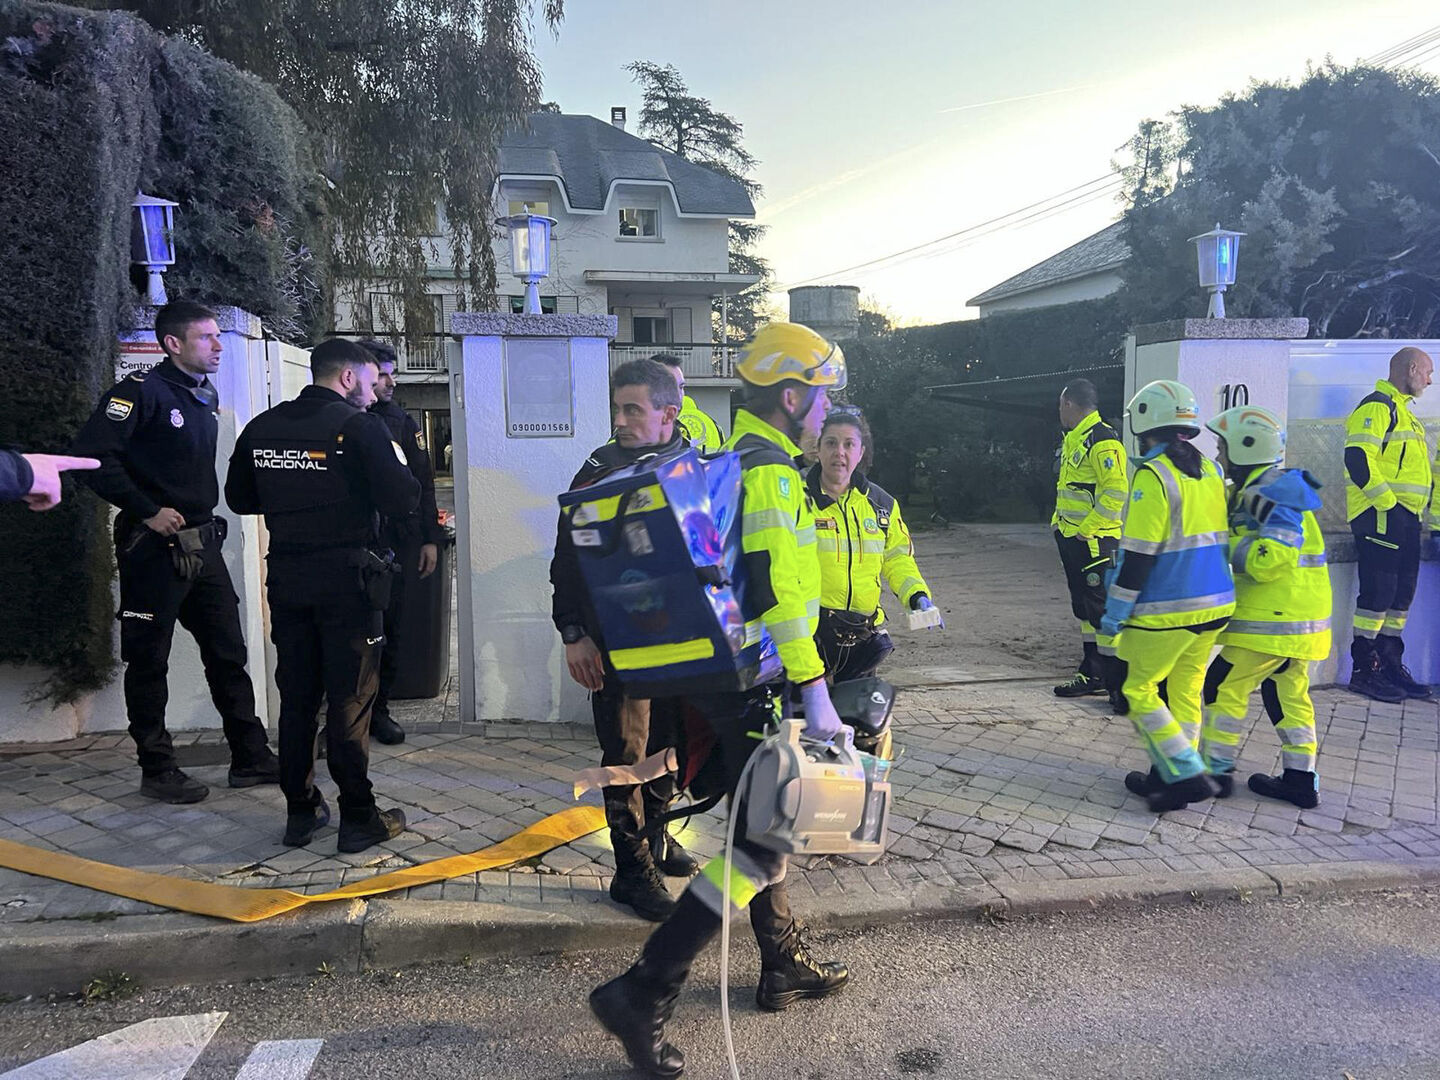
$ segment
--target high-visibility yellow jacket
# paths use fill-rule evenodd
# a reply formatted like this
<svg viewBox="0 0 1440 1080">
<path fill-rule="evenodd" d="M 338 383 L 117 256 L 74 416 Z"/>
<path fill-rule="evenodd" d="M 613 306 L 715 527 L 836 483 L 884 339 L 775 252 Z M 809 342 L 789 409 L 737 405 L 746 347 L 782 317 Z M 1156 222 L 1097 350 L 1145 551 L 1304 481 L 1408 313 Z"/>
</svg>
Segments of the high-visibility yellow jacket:
<svg viewBox="0 0 1440 1080">
<path fill-rule="evenodd" d="M 837 501 L 822 489 L 820 468 L 817 464 L 806 476 L 807 488 L 815 504 L 816 541 L 821 573 L 821 607 L 875 616 L 877 626 L 886 619 L 880 605 L 882 577 L 905 607 L 915 594 L 931 592 L 915 563 L 913 542 L 894 497 L 858 472 L 853 475 L 850 488 Z"/>
<path fill-rule="evenodd" d="M 1325 658 L 1330 653 L 1332 593 L 1326 562 L 1324 538 L 1314 511 L 1322 505 L 1316 481 L 1302 470 L 1262 466 L 1255 468 L 1230 499 L 1230 563 L 1235 576 L 1236 605 L 1233 616 L 1220 635 L 1219 642 L 1270 655 L 1309 661 Z"/>
<path fill-rule="evenodd" d="M 1402 393 L 1386 379 L 1377 381 L 1375 391 L 1362 400 L 1347 420 L 1345 448 L 1363 451 L 1368 474 L 1362 487 L 1346 468 L 1347 520 L 1352 520 L 1372 507 L 1382 512 L 1399 505 L 1418 515 L 1423 515 L 1432 495 L 1432 473 L 1425 429 L 1410 409 L 1411 396 Z"/>
<path fill-rule="evenodd" d="M 807 682 L 825 674 L 813 637 L 818 624 L 821 584 L 815 545 L 815 518 L 803 478 L 794 461 L 802 453 L 789 437 L 743 408 L 737 412 L 732 433 L 722 448 L 740 453 L 742 471 L 741 536 L 749 583 L 747 594 L 747 641 L 763 626 L 774 640 L 788 678 L 795 683 Z"/>
<path fill-rule="evenodd" d="M 1228 561 L 1229 531 L 1225 485 L 1217 464 L 1205 459 L 1200 479 L 1189 477 L 1162 454 L 1144 459 L 1136 470 L 1122 534 L 1117 577 L 1110 587 L 1110 594 L 1136 605 L 1125 626 L 1168 628 L 1202 625 L 1231 615 L 1235 607 L 1235 592 Z M 1122 588 L 1118 582 L 1126 579 L 1125 560 L 1132 553 L 1153 556 L 1156 561 L 1139 589 Z"/>
<path fill-rule="evenodd" d="M 693 399 L 688 394 L 683 396 L 682 407 L 677 418 L 677 423 L 681 430 L 683 437 L 699 452 L 709 454 L 717 452 L 722 447 L 723 437 L 719 428 L 715 421 L 697 407 Z"/>
<path fill-rule="evenodd" d="M 1433 532 L 1440 532 L 1440 484 L 1433 484 L 1435 477 L 1440 477 L 1440 445 L 1436 446 L 1435 459 L 1432 463 L 1432 487 L 1434 488 L 1429 509 L 1428 528 Z"/>
<path fill-rule="evenodd" d="M 1098 412 L 1091 412 L 1064 436 L 1060 450 L 1056 508 L 1050 525 L 1068 537 L 1119 536 L 1129 491 L 1126 454 L 1115 430 L 1102 422 Z"/>
</svg>

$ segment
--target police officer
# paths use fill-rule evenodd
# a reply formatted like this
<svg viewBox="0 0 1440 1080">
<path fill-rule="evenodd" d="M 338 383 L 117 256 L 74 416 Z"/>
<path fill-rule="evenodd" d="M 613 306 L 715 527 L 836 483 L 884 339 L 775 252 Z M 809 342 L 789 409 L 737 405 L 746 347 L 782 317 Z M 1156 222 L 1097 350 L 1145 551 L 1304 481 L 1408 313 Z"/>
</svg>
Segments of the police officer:
<svg viewBox="0 0 1440 1080">
<path fill-rule="evenodd" d="M 748 594 L 759 610 L 743 612 L 748 619 L 760 619 L 775 643 L 789 681 L 799 684 L 808 736 L 833 739 L 842 726 L 829 696 L 814 638 L 820 593 L 819 568 L 815 553 L 814 515 L 797 463 L 801 442 L 814 442 L 828 408 L 828 391 L 845 386 L 846 374 L 841 349 L 799 323 L 772 323 L 760 329 L 743 351 L 736 370 L 746 385 L 747 400 L 723 449 L 738 452 L 742 469 L 742 546 L 749 576 Z M 678 901 L 674 914 L 650 936 L 636 965 L 591 993 L 590 1007 L 603 1027 L 620 1040 L 632 1064 L 653 1076 L 674 1077 L 683 1072 L 684 1054 L 664 1039 L 664 1027 L 694 959 L 720 931 L 724 856 L 711 859 Z M 743 810 L 739 810 L 730 893 L 732 904 L 749 910 L 763 965 L 756 1003 L 766 1010 L 782 1010 L 800 998 L 821 998 L 840 990 L 849 978 L 844 964 L 814 961 L 790 912 L 784 880 L 786 857 L 744 839 Z M 759 733 L 773 719 L 784 685 L 771 683 L 749 691 L 709 695 L 689 700 L 710 722 L 732 796 Z"/>
<path fill-rule="evenodd" d="M 1344 455 L 1347 515 L 1357 548 L 1359 586 L 1351 649 L 1353 668 L 1349 688 L 1373 699 L 1390 702 L 1429 698 L 1429 688 L 1415 681 L 1403 661 L 1404 645 L 1402 636 L 1418 578 L 1422 514 L 1431 497 L 1432 475 L 1425 429 L 1409 406 L 1431 384 L 1433 359 L 1419 348 L 1404 347 L 1390 359 L 1389 378 L 1377 381 L 1374 392 L 1362 399 L 1347 421 Z"/>
<path fill-rule="evenodd" d="M 377 554 L 379 515 L 408 516 L 419 502 L 419 485 L 381 419 L 364 411 L 374 400 L 378 369 L 374 356 L 352 342 L 331 338 L 311 351 L 312 383 L 295 398 L 257 416 L 238 438 L 226 484 L 226 499 L 237 512 L 264 515 L 270 535 L 268 587 L 272 637 L 278 652 L 276 678 L 281 698 L 280 731 L 281 784 L 287 800 L 286 846 L 303 846 L 330 820 L 329 808 L 313 781 L 317 716 L 323 695 L 326 703 L 327 763 L 339 790 L 339 851 L 358 852 L 401 833 L 406 822 L 400 810 L 377 810 L 368 775 L 368 730 L 376 691 L 388 589 L 395 568 L 388 552 Z"/>
<path fill-rule="evenodd" d="M 390 715 L 388 703 L 398 670 L 403 641 L 401 637 L 405 606 L 405 581 L 412 566 L 423 580 L 436 570 L 440 545 L 445 539 L 437 514 L 433 468 L 419 425 L 406 410 L 394 402 L 396 357 L 394 349 L 384 342 L 366 340 L 359 343 L 377 358 L 379 377 L 375 387 L 376 400 L 369 410 L 384 421 L 392 440 L 402 448 L 408 465 L 421 490 L 418 512 L 402 517 L 386 516 L 382 533 L 382 546 L 393 550 L 403 572 L 394 577 L 390 603 L 384 615 L 385 642 L 379 673 L 379 686 L 371 720 L 370 734 L 381 743 L 393 745 L 404 742 L 405 732 Z"/>
<path fill-rule="evenodd" d="M 1124 680 L 1124 663 L 1116 658 L 1116 639 L 1100 631 L 1099 623 L 1105 607 L 1104 573 L 1112 566 L 1120 540 L 1122 518 L 1129 495 L 1126 455 L 1117 432 L 1100 419 L 1097 389 L 1088 379 L 1076 379 L 1064 388 L 1059 398 L 1059 418 L 1065 433 L 1059 453 L 1056 508 L 1051 523 L 1071 598 L 1072 612 L 1081 625 L 1082 661 L 1074 677 L 1053 688 L 1055 695 L 1068 698 L 1109 692 L 1111 708 L 1123 715 L 1129 709 L 1121 690 Z"/>
<path fill-rule="evenodd" d="M 73 452 L 99 459 L 102 467 L 85 475 L 84 482 L 119 510 L 114 531 L 120 582 L 121 659 L 125 662 L 124 689 L 129 725 L 142 771 L 141 794 L 168 803 L 192 803 L 206 798 L 209 788 L 178 769 L 171 738 L 165 726 L 168 660 L 177 620 L 197 641 L 209 688 L 231 752 L 230 787 L 245 787 L 279 782 L 279 767 L 257 715 L 236 596 L 221 552 L 226 522 L 213 514 L 220 495 L 216 469 L 218 395 L 208 376 L 219 370 L 223 348 L 214 311 L 193 302 L 175 300 L 158 311 L 154 331 L 166 358 L 145 372 L 135 372 L 108 391 L 75 440 Z"/>
<path fill-rule="evenodd" d="M 569 532 L 562 517 L 550 570 L 553 591 L 552 618 L 564 644 L 568 670 L 576 682 L 590 691 L 593 717 L 604 766 L 631 765 L 673 743 L 677 703 L 627 697 L 605 652 Z M 646 822 L 664 811 L 676 792 L 673 778 L 666 776 L 642 785 L 615 785 L 604 788 L 604 806 L 617 868 L 608 892 L 615 901 L 632 907 L 641 917 L 660 923 L 675 907 L 661 873 L 689 878 L 700 867 L 666 829 L 654 833 L 648 845 L 642 832 Z M 681 397 L 666 367 L 650 359 L 635 359 L 617 367 L 611 378 L 615 438 L 592 453 L 572 480 L 571 490 L 591 486 L 617 470 L 644 462 L 657 464 L 684 452 L 688 445 L 675 428 Z"/>
<path fill-rule="evenodd" d="M 673 377 L 682 396 L 682 403 L 677 423 L 684 438 L 700 453 L 713 454 L 719 450 L 723 441 L 723 436 L 717 423 L 707 414 L 703 412 L 689 395 L 685 393 L 685 377 L 681 358 L 672 354 L 659 353 L 650 358 L 666 366 Z"/>
</svg>

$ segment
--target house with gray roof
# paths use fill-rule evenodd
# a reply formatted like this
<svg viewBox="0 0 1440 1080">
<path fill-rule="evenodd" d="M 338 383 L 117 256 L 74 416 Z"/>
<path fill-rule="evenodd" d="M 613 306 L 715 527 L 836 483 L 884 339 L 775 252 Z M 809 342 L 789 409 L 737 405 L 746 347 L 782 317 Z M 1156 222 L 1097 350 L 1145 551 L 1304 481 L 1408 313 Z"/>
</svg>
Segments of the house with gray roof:
<svg viewBox="0 0 1440 1080">
<path fill-rule="evenodd" d="M 729 221 L 755 217 L 755 207 L 741 183 L 667 152 L 626 131 L 625 109 L 615 108 L 610 122 L 588 115 L 540 112 L 506 136 L 499 148 L 493 207 L 496 218 L 529 211 L 554 218 L 550 274 L 540 285 L 542 311 L 561 313 L 614 314 L 620 329 L 611 350 L 611 365 L 664 350 L 682 357 L 689 394 L 728 432 L 731 389 L 736 388 L 731 351 L 713 342 L 712 300 L 734 295 L 757 281 L 759 276 L 729 272 Z M 376 284 L 362 305 L 336 304 L 340 332 L 408 326 L 419 318 L 424 340 L 400 348 L 397 399 L 420 420 L 440 474 L 450 471 L 442 449 L 449 443 L 448 370 L 459 358 L 459 343 L 448 338 L 449 315 L 470 307 L 454 274 L 442 210 L 439 206 L 431 271 L 433 311 L 403 312 L 398 297 Z M 525 286 L 511 274 L 509 242 L 500 229 L 494 246 L 501 305 L 521 311 Z"/>
<path fill-rule="evenodd" d="M 969 299 L 967 305 L 978 308 L 982 318 L 995 313 L 1050 306 L 1103 297 L 1116 291 L 1121 283 L 1121 269 L 1131 255 L 1123 236 L 1123 222 L 1118 221 Z"/>
</svg>

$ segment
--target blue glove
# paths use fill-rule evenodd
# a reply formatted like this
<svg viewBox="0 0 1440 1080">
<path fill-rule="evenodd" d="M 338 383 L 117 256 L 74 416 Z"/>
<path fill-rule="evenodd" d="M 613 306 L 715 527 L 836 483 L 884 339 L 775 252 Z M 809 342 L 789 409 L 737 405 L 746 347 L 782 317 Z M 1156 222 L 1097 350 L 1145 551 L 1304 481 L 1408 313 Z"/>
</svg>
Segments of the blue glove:
<svg viewBox="0 0 1440 1080">
<path fill-rule="evenodd" d="M 912 597 L 910 604 L 912 610 L 919 611 L 928 611 L 933 610 L 935 606 L 928 595 L 923 593 L 919 593 Z M 938 626 L 929 629 L 945 629 L 945 624 L 941 616 Z"/>
<path fill-rule="evenodd" d="M 839 734 L 842 722 L 830 698 L 826 682 L 823 677 L 802 685 L 800 689 L 805 715 L 805 736 L 820 741 L 829 741 Z"/>
<path fill-rule="evenodd" d="M 1102 634 L 1113 637 L 1120 634 L 1124 624 L 1132 616 L 1135 606 L 1135 601 L 1119 598 L 1112 593 L 1107 596 L 1106 608 L 1099 625 L 1099 629 Z"/>
</svg>

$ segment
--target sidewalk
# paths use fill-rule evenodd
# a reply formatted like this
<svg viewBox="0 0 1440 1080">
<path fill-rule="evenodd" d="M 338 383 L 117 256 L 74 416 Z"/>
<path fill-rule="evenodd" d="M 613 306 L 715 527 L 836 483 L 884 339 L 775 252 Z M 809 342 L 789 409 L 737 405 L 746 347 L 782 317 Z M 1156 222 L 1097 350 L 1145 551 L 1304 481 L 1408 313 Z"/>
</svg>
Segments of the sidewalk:
<svg viewBox="0 0 1440 1080">
<path fill-rule="evenodd" d="M 1440 703 L 1378 704 L 1337 689 L 1316 692 L 1323 802 L 1317 810 L 1303 811 L 1250 794 L 1243 781 L 1252 771 L 1278 772 L 1278 745 L 1256 702 L 1234 797 L 1156 817 L 1122 787 L 1123 773 L 1143 763 L 1130 721 L 1107 714 L 1100 698 L 1065 701 L 1052 697 L 1048 681 L 1025 680 L 907 689 L 896 708 L 897 741 L 905 750 L 893 774 L 897 803 L 890 852 L 877 866 L 861 867 L 839 858 L 815 858 L 791 869 L 795 907 L 814 925 L 855 925 L 899 918 L 1017 914 L 1115 903 L 1236 898 L 1440 881 L 1440 829 L 1437 825 Z M 109 734 L 51 746 L 0 745 L 0 837 L 105 862 L 232 884 L 315 892 L 382 871 L 484 847 L 570 804 L 572 775 L 597 760 L 592 732 L 562 725 L 490 725 L 477 732 L 435 719 L 446 705 L 439 699 L 395 708 L 411 736 L 401 747 L 372 746 L 371 772 L 381 804 L 404 807 L 412 828 L 392 842 L 358 855 L 337 855 L 333 826 L 304 850 L 281 847 L 285 809 L 277 787 L 233 791 L 224 786 L 227 753 L 217 735 L 180 737 L 182 765 L 213 788 L 209 800 L 192 806 L 165 806 L 140 797 L 129 737 Z M 651 927 L 607 899 L 613 859 L 600 832 L 527 864 L 366 900 L 328 904 L 243 927 L 0 869 L 0 995 L 73 990 L 103 971 L 121 969 L 143 983 L 226 981 L 286 973 L 396 966 L 428 959 L 475 957 L 640 942 Z M 713 814 L 692 820 L 683 841 L 701 857 L 720 851 L 724 819 Z"/>
</svg>

